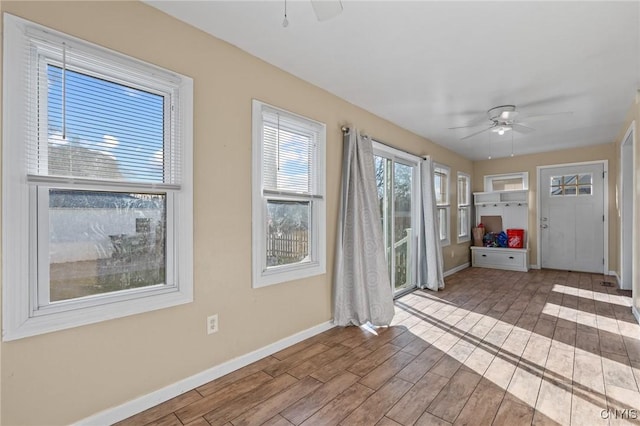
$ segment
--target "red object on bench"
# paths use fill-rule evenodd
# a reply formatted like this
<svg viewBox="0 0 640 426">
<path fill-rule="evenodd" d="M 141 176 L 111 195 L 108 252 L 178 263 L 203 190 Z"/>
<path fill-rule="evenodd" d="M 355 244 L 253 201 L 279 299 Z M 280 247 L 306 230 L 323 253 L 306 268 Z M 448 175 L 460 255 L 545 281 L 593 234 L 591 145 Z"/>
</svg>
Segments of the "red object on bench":
<svg viewBox="0 0 640 426">
<path fill-rule="evenodd" d="M 507 229 L 508 245 L 509 248 L 524 248 L 524 229 Z"/>
</svg>

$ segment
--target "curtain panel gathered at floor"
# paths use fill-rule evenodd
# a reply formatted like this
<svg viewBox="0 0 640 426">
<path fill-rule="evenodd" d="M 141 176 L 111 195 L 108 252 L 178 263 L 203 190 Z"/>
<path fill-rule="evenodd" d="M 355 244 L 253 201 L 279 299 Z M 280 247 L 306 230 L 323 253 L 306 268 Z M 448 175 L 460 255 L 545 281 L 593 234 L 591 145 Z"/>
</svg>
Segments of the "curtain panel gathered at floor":
<svg viewBox="0 0 640 426">
<path fill-rule="evenodd" d="M 435 291 L 444 288 L 443 261 L 442 251 L 439 238 L 438 214 L 435 196 L 434 185 L 434 166 L 431 157 L 426 157 L 421 163 L 421 215 L 423 233 L 420 245 L 418 264 L 418 287 Z"/>
<path fill-rule="evenodd" d="M 361 136 L 357 130 L 352 128 L 344 134 L 342 192 L 336 251 L 334 285 L 334 323 L 340 326 L 364 324 L 368 322 L 376 326 L 385 326 L 390 324 L 394 314 L 393 297 L 385 254 L 375 177 L 372 142 L 369 137 Z"/>
</svg>

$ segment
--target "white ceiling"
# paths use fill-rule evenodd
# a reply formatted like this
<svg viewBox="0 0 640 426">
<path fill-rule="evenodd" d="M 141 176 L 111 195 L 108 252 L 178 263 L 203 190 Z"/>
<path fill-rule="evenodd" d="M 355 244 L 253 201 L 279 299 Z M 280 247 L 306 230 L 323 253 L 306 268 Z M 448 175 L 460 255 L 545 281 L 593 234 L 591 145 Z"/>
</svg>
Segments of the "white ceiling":
<svg viewBox="0 0 640 426">
<path fill-rule="evenodd" d="M 537 130 L 527 135 L 514 134 L 515 155 L 612 142 L 621 129 L 638 87 L 639 35 L 639 2 L 551 2 L 363 1 L 343 0 L 343 13 L 327 21 L 318 23 L 309 0 L 287 1 L 289 26 L 283 28 L 284 1 L 172 1 L 160 0 L 147 3 L 400 126 L 453 150 L 470 159 L 508 156 L 511 152 L 511 131 L 502 136 L 489 132 L 464 140 L 460 138 L 483 128 L 452 130 L 447 129 L 485 119 L 488 108 L 505 104 L 516 104 L 521 115 L 571 111 L 572 115 L 541 121 L 522 122 Z"/>
</svg>

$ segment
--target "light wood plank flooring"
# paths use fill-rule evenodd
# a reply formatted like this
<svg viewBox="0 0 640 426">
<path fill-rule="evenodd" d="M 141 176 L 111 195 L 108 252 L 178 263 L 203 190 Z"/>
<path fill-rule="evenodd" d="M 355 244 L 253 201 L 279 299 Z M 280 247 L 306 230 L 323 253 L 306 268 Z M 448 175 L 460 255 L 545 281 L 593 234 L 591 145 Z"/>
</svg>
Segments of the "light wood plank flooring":
<svg viewBox="0 0 640 426">
<path fill-rule="evenodd" d="M 446 288 L 442 292 L 416 291 L 397 299 L 393 326 L 376 330 L 353 327 L 331 329 L 123 421 L 122 425 L 418 425 L 601 425 L 640 424 L 640 327 L 631 313 L 629 295 L 601 284 L 614 279 L 600 275 L 547 270 L 526 273 L 470 268 L 446 279 Z"/>
</svg>

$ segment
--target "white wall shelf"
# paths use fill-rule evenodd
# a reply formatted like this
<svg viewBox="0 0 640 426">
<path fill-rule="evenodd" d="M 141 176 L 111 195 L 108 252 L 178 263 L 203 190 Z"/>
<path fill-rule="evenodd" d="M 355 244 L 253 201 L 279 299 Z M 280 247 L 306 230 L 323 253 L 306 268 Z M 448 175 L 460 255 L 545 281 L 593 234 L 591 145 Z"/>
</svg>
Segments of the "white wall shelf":
<svg viewBox="0 0 640 426">
<path fill-rule="evenodd" d="M 484 192 L 478 192 L 474 193 L 474 204 L 477 206 L 504 205 L 524 205 L 528 204 L 528 190 L 518 190 L 516 191 L 506 191 Z"/>
</svg>

